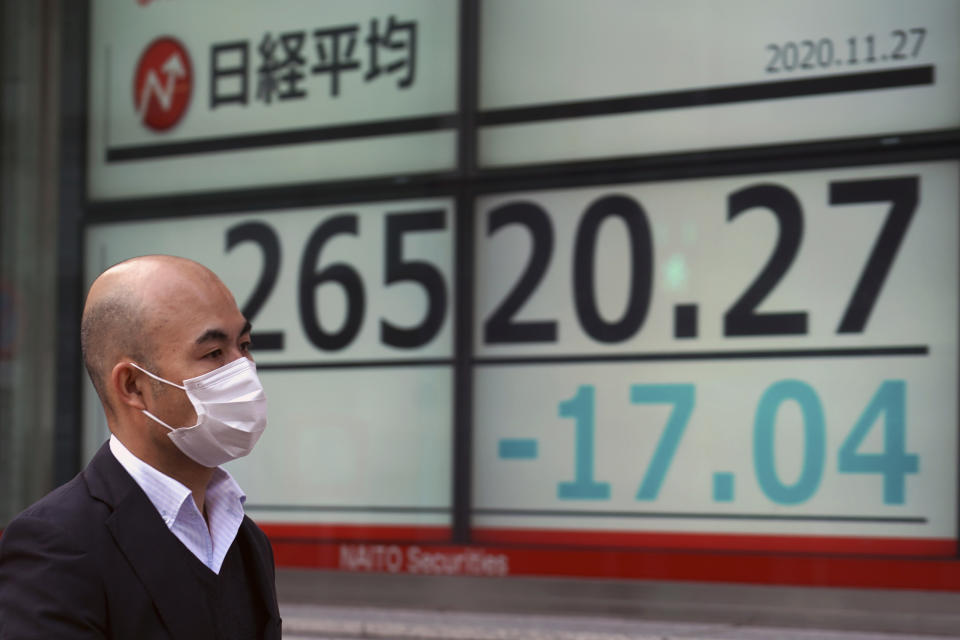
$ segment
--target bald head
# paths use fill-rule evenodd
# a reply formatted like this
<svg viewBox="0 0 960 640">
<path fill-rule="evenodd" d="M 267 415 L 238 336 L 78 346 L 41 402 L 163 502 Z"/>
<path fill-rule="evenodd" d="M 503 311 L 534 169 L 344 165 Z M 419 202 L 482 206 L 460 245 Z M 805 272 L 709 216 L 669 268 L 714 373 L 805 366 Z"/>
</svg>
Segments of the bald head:
<svg viewBox="0 0 960 640">
<path fill-rule="evenodd" d="M 179 257 L 156 255 L 130 259 L 109 268 L 96 279 L 89 290 L 81 321 L 81 345 L 85 366 L 106 410 L 111 411 L 109 395 L 106 391 L 106 380 L 115 364 L 122 360 L 132 360 L 151 370 L 157 349 L 157 335 L 168 325 L 177 321 L 178 313 L 192 304 L 197 304 L 215 297 L 227 296 L 232 304 L 232 295 L 212 271 L 194 261 Z"/>
</svg>

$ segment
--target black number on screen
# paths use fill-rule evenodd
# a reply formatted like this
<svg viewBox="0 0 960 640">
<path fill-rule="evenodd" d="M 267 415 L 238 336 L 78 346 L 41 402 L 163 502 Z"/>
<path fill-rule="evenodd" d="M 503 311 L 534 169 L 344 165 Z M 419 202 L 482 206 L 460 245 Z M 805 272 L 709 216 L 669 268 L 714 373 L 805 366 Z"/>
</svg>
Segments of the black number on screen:
<svg viewBox="0 0 960 640">
<path fill-rule="evenodd" d="M 779 227 L 779 237 L 773 252 L 763 269 L 747 290 L 724 314 L 724 334 L 729 336 L 780 335 L 807 334 L 807 314 L 803 312 L 792 312 L 760 313 L 755 309 L 775 287 L 788 270 L 798 251 L 803 233 L 802 207 L 792 192 L 782 186 L 770 184 L 763 184 L 745 188 L 731 194 L 728 199 L 728 220 L 732 220 L 748 210 L 761 207 L 770 211 L 776 216 Z"/>
<path fill-rule="evenodd" d="M 486 343 L 544 342 L 555 342 L 557 338 L 557 326 L 555 321 L 514 321 L 513 317 L 535 290 L 545 273 L 553 251 L 554 238 L 552 226 L 548 215 L 539 205 L 529 202 L 512 202 L 495 209 L 489 214 L 487 235 L 491 236 L 503 227 L 513 224 L 522 225 L 529 230 L 532 242 L 532 252 L 522 275 L 508 295 L 486 321 L 484 327 L 484 339 Z"/>
<path fill-rule="evenodd" d="M 263 256 L 263 267 L 258 280 L 249 298 L 242 307 L 241 312 L 251 324 L 266 302 L 276 283 L 279 273 L 281 258 L 280 242 L 275 230 L 267 224 L 260 222 L 245 222 L 229 228 L 226 235 L 226 251 L 230 252 L 237 245 L 246 242 L 252 242 L 261 249 Z M 255 332 L 250 335 L 253 346 L 257 351 L 284 350 L 284 333 L 278 330 L 270 332 Z"/>
<path fill-rule="evenodd" d="M 787 42 L 781 49 L 782 53 L 781 58 L 783 68 L 788 71 L 792 71 L 797 67 L 799 54 L 796 44 L 792 42 Z"/>
<path fill-rule="evenodd" d="M 816 50 L 816 45 L 810 40 L 803 40 L 801 43 L 801 47 L 805 49 L 801 64 L 801 68 L 806 69 L 813 69 L 816 67 L 812 62 L 815 56 Z"/>
<path fill-rule="evenodd" d="M 446 291 L 442 275 L 436 267 L 428 262 L 403 259 L 403 236 L 408 233 L 444 230 L 445 226 L 444 210 L 433 210 L 420 212 L 388 214 L 386 218 L 385 237 L 385 261 L 384 280 L 387 285 L 405 281 L 417 283 L 423 287 L 427 295 L 427 311 L 422 323 L 413 327 L 398 327 L 381 319 L 381 339 L 385 344 L 400 348 L 415 348 L 430 342 L 441 329 L 446 309 Z"/>
<path fill-rule="evenodd" d="M 876 61 L 875 52 L 875 47 L 874 45 L 875 39 L 873 35 L 869 35 L 864 38 L 867 45 L 867 55 L 865 59 L 866 62 L 871 63 Z"/>
<path fill-rule="evenodd" d="M 300 320 L 306 334 L 311 343 L 321 350 L 332 351 L 343 349 L 355 338 L 361 327 L 365 309 L 365 300 L 362 282 L 357 271 L 345 263 L 335 263 L 316 272 L 317 263 L 324 245 L 332 238 L 338 235 L 358 235 L 357 214 L 346 214 L 333 217 L 325 221 L 316 228 L 309 238 L 301 261 L 298 302 Z M 320 322 L 316 301 L 316 290 L 326 283 L 335 283 L 340 285 L 345 295 L 346 316 L 340 329 L 333 333 L 325 331 Z"/>
<path fill-rule="evenodd" d="M 644 211 L 634 199 L 620 195 L 611 195 L 600 198 L 590 205 L 583 217 L 576 232 L 573 269 L 573 289 L 575 308 L 580 323 L 586 333 L 596 340 L 608 343 L 619 342 L 629 339 L 642 327 L 648 311 L 652 288 L 653 260 L 653 248 L 650 227 Z M 627 306 L 621 318 L 615 322 L 606 322 L 600 315 L 596 305 L 595 259 L 597 235 L 601 224 L 611 216 L 620 218 L 627 227 L 631 253 L 631 273 Z"/>
<path fill-rule="evenodd" d="M 834 51 L 833 41 L 827 38 L 823 38 L 818 42 L 817 49 L 817 56 L 818 64 L 822 67 L 828 67 L 833 63 Z"/>
<path fill-rule="evenodd" d="M 891 54 L 891 58 L 897 60 L 908 58 L 907 57 L 903 50 L 907 42 L 907 33 L 902 30 L 895 30 L 890 33 L 897 41 L 897 42 Z"/>
<path fill-rule="evenodd" d="M 887 202 L 891 203 L 888 215 L 875 242 L 839 325 L 836 333 L 861 333 L 864 329 L 914 214 L 919 198 L 919 176 L 841 182 L 831 182 L 830 187 L 830 205 L 839 205 Z"/>
<path fill-rule="evenodd" d="M 773 51 L 773 55 L 770 60 L 766 68 L 767 72 L 771 73 L 779 71 L 777 65 L 778 59 L 780 55 L 780 47 L 774 44 L 769 44 L 766 48 Z"/>
<path fill-rule="evenodd" d="M 911 28 L 910 33 L 917 35 L 917 39 L 914 48 L 912 52 L 912 57 L 917 57 L 921 48 L 926 32 L 926 28 Z"/>
</svg>

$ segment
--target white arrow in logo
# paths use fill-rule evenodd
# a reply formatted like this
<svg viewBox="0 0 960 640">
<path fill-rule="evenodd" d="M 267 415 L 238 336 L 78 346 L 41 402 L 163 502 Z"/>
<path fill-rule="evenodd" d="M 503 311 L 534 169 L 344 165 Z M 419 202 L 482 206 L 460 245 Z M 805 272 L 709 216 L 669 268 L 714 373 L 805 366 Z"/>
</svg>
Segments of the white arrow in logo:
<svg viewBox="0 0 960 640">
<path fill-rule="evenodd" d="M 178 53 L 174 51 L 161 68 L 161 72 L 166 78 L 165 84 L 161 84 L 158 75 L 154 69 L 150 69 L 147 73 L 145 81 L 141 91 L 139 105 L 139 117 L 143 122 L 149 103 L 150 96 L 155 96 L 163 111 L 169 111 L 171 107 L 175 88 L 178 78 L 183 78 L 187 75 L 183 61 Z"/>
</svg>

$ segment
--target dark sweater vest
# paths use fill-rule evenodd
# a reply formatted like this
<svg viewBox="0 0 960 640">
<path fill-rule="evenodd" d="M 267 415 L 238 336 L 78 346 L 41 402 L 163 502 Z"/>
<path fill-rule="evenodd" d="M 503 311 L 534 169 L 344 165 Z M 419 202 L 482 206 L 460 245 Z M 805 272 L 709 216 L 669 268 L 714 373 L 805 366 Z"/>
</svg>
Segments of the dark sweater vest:
<svg viewBox="0 0 960 640">
<path fill-rule="evenodd" d="M 200 611 L 207 611 L 218 633 L 214 640 L 251 640 L 263 638 L 265 624 L 268 618 L 267 610 L 259 593 L 254 565 L 256 561 L 247 545 L 240 543 L 241 534 L 238 533 L 227 553 L 219 574 L 215 574 L 183 546 L 184 553 L 188 556 L 202 589 L 204 602 L 199 604 Z"/>
</svg>

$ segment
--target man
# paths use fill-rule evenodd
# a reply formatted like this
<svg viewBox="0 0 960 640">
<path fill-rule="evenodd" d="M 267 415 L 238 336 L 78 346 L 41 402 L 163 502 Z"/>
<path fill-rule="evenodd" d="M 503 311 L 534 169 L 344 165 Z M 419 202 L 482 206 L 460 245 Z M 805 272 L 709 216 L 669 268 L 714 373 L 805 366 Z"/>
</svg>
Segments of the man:
<svg viewBox="0 0 960 640">
<path fill-rule="evenodd" d="M 244 494 L 220 464 L 249 452 L 265 425 L 265 399 L 250 356 L 250 328 L 226 286 L 210 270 L 188 259 L 149 255 L 123 262 L 105 271 L 91 286 L 83 313 L 81 332 L 84 361 L 102 403 L 111 435 L 82 473 L 14 518 L 0 538 L 0 640 L 112 638 L 126 640 L 162 639 L 280 638 L 280 619 L 276 601 L 272 550 L 264 534 L 243 513 Z"/>
</svg>

